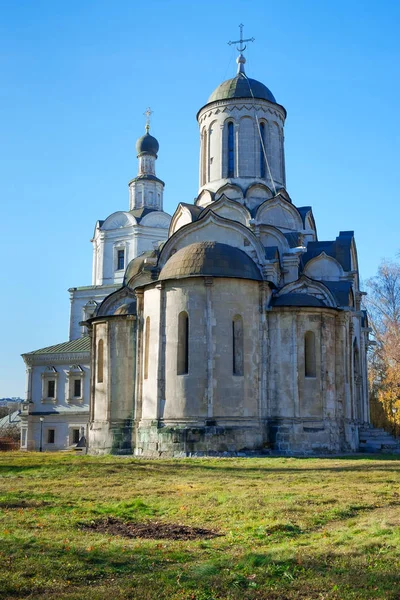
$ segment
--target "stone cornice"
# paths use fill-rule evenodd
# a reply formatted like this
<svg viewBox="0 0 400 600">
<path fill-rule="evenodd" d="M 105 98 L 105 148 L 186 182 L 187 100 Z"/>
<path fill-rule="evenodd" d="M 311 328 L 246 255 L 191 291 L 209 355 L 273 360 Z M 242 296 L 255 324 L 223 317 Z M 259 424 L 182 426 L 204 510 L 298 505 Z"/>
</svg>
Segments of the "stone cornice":
<svg viewBox="0 0 400 600">
<path fill-rule="evenodd" d="M 46 366 L 50 364 L 69 364 L 67 365 L 78 363 L 90 363 L 90 352 L 83 352 L 81 353 L 57 353 L 35 354 L 31 355 L 23 354 L 22 357 L 26 365 L 30 366 L 31 365 L 39 366 L 41 365 Z"/>
</svg>

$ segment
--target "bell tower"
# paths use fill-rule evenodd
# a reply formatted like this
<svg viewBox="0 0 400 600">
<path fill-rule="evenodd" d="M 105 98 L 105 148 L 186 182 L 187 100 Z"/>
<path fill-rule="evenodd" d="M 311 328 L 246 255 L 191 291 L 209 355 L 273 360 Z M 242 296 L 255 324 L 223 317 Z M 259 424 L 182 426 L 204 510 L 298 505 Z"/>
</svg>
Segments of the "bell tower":
<svg viewBox="0 0 400 600">
<path fill-rule="evenodd" d="M 138 161 L 138 174 L 134 179 L 129 182 L 130 210 L 146 208 L 163 211 L 163 200 L 164 182 L 156 177 L 155 164 L 159 148 L 159 144 L 156 138 L 149 134 L 150 126 L 150 117 L 152 113 L 151 109 L 147 108 L 145 112 L 146 118 L 145 135 L 138 139 L 136 143 L 136 149 Z"/>
</svg>

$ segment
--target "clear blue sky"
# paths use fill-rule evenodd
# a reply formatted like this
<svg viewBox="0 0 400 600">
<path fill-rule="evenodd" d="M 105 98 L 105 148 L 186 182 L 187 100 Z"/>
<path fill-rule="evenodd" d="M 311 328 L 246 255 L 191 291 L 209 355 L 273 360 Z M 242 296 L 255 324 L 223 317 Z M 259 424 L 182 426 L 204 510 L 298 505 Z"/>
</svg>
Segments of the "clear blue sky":
<svg viewBox="0 0 400 600">
<path fill-rule="evenodd" d="M 236 52 L 226 42 L 238 38 L 238 24 L 243 21 L 245 37 L 257 38 L 247 51 L 247 74 L 265 83 L 288 112 L 285 140 L 288 191 L 297 206 L 312 204 L 320 239 L 334 239 L 340 230 L 355 229 L 362 278 L 373 276 L 382 257 L 394 258 L 400 249 L 398 191 L 400 118 L 399 35 L 400 3 L 396 0 L 283 0 L 278 3 L 256 0 L 205 1 L 151 0 L 140 2 L 129 0 L 3 0 L 0 7 L 0 96 L 1 126 L 0 166 L 3 225 L 0 238 L 1 274 L 1 313 L 0 397 L 25 394 L 25 368 L 19 354 L 68 339 L 69 305 L 68 287 L 91 284 L 91 238 L 97 218 L 102 219 L 116 210 L 128 210 L 128 182 L 136 173 L 135 139 L 144 133 L 144 109 L 149 105 L 153 108 L 152 132 L 161 143 L 156 173 L 166 182 L 165 209 L 171 214 L 179 201 L 192 202 L 198 187 L 198 132 L 195 114 L 220 82 L 234 75 Z"/>
</svg>

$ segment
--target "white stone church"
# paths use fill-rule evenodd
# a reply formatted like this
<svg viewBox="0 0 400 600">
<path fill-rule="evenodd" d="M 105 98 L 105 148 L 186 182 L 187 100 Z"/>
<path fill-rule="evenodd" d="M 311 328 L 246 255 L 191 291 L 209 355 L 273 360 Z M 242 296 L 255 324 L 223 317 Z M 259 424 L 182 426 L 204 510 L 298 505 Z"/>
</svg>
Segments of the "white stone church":
<svg viewBox="0 0 400 600">
<path fill-rule="evenodd" d="M 197 114 L 200 131 L 200 188 L 194 204 L 180 203 L 171 219 L 163 210 L 163 182 L 156 177 L 155 166 L 159 145 L 149 131 L 136 143 L 140 174 L 130 182 L 130 210 L 118 212 L 95 224 L 92 286 L 71 289 L 70 341 L 23 355 L 27 368 L 27 396 L 23 408 L 22 448 L 62 449 L 85 437 L 89 453 L 113 453 L 152 456 L 228 455 L 268 451 L 305 454 L 333 453 L 358 450 L 360 428 L 369 423 L 367 370 L 368 324 L 365 312 L 361 310 L 357 254 L 353 231 L 341 231 L 333 241 L 319 241 L 311 206 L 295 207 L 285 185 L 284 130 L 286 111 L 265 85 L 245 74 L 245 59 L 240 52 L 237 76 L 220 84 Z"/>
</svg>

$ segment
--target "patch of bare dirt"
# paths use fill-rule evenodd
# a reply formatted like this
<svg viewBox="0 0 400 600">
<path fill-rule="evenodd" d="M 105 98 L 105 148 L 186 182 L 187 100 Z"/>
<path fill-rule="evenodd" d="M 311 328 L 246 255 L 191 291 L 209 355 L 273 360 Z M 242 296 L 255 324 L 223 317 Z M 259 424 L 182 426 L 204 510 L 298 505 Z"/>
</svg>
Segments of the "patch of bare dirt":
<svg viewBox="0 0 400 600">
<path fill-rule="evenodd" d="M 159 539 L 188 540 L 203 538 L 211 538 L 221 536 L 221 533 L 211 530 L 177 524 L 153 521 L 141 522 L 126 522 L 120 519 L 112 517 L 108 517 L 86 524 L 81 524 L 80 528 L 84 530 L 89 530 L 102 533 L 132 538 Z"/>
</svg>

